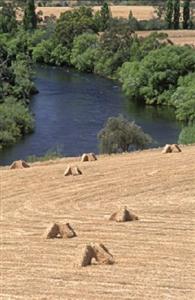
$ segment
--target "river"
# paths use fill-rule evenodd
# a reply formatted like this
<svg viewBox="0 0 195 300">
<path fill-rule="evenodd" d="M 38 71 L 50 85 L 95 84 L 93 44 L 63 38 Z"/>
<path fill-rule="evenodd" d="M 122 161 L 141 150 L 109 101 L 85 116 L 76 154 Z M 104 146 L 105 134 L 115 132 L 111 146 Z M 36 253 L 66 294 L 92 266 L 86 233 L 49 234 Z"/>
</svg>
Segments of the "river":
<svg viewBox="0 0 195 300">
<path fill-rule="evenodd" d="M 155 146 L 159 146 L 169 143 L 173 143 L 177 142 L 180 129 L 178 124 L 175 120 L 173 109 L 165 107 L 139 106 L 137 104 L 129 102 L 122 93 L 120 88 L 115 82 L 90 74 L 79 73 L 73 70 L 62 68 L 40 66 L 36 68 L 36 77 L 35 82 L 39 92 L 32 99 L 30 107 L 35 117 L 36 127 L 34 133 L 29 135 L 22 139 L 15 145 L 0 152 L 0 165 L 10 164 L 13 160 L 24 159 L 31 155 L 42 156 L 49 150 L 58 147 L 65 156 L 76 156 L 86 152 L 98 152 L 97 134 L 104 124 L 108 117 L 119 115 L 121 113 L 130 120 L 133 120 L 143 128 L 145 132 L 149 133 L 156 142 Z"/>
</svg>

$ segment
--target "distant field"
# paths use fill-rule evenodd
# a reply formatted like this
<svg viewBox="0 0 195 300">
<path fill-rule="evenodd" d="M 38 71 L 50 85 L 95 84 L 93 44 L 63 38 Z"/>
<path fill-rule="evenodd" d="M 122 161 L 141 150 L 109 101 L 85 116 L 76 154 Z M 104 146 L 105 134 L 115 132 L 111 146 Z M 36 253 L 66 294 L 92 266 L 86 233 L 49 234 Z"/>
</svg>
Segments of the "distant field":
<svg viewBox="0 0 195 300">
<path fill-rule="evenodd" d="M 153 17 L 154 13 L 154 7 L 150 6 L 110 6 L 110 7 L 113 17 L 119 17 L 128 18 L 129 12 L 132 11 L 133 15 L 139 20 L 147 19 L 151 19 Z M 53 14 L 54 15 L 58 18 L 60 15 L 62 13 L 69 10 L 70 10 L 74 9 L 70 7 L 37 7 L 37 11 L 41 11 L 40 10 L 43 12 L 43 16 L 48 16 Z M 93 8 L 95 12 L 96 11 L 100 10 L 100 7 L 98 6 L 94 6 Z"/>
<path fill-rule="evenodd" d="M 155 16 L 154 9 L 154 7 L 150 6 L 110 6 L 111 9 L 113 17 L 119 17 L 128 18 L 130 10 L 133 14 L 138 20 L 148 20 Z M 178 31 L 171 30 L 163 31 L 168 34 L 169 38 L 174 44 L 181 45 L 187 44 L 195 46 L 195 30 L 176 30 Z M 66 7 L 37 7 L 37 11 L 41 11 L 43 12 L 43 16 L 47 16 L 54 15 L 58 18 L 62 12 L 69 11 L 67 10 L 71 10 L 74 8 Z M 151 31 L 142 31 L 140 32 L 136 32 L 141 36 L 145 36 L 149 35 Z M 92 8 L 95 10 L 93 11 L 97 11 L 101 8 L 97 6 L 96 6 Z"/>
<path fill-rule="evenodd" d="M 1 175 L 1 185 L 0 189 L 1 205 L 0 229 L 1 235 L 0 260 L 1 273 L 0 280 L 0 300 L 126 300 L 195 300 L 195 294 L 195 161 L 195 146 L 182 147 L 182 153 L 164 154 L 158 149 L 118 155 L 99 156 L 97 161 L 81 163 L 78 158 L 66 159 L 49 162 L 32 164 L 31 168 L 20 170 L 8 170 L 4 168 L 0 169 Z M 112 265 L 94 265 L 84 268 L 78 268 L 75 264 L 78 258 L 80 246 L 91 242 L 103 242 L 114 256 L 116 263 Z M 53 222 L 70 222 L 79 237 L 68 240 L 64 239 L 47 240 L 42 237 L 48 223 Z M 110 214 L 116 211 L 119 207 L 126 205 L 140 218 L 139 222 L 117 223 L 108 221 Z M 68 164 L 78 165 L 84 175 L 73 177 L 64 177 L 63 174 Z"/>
<path fill-rule="evenodd" d="M 167 33 L 169 37 L 169 38 L 174 44 L 179 45 L 184 45 L 186 44 L 195 46 L 195 30 L 163 30 L 163 32 Z M 152 31 L 137 31 L 137 35 L 145 37 L 148 36 Z"/>
</svg>

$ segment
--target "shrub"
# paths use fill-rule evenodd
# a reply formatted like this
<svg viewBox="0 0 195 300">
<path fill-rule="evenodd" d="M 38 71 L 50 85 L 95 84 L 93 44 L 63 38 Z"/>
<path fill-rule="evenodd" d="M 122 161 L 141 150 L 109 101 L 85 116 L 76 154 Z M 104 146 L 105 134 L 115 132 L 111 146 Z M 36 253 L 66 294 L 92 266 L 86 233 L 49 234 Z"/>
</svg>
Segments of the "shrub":
<svg viewBox="0 0 195 300">
<path fill-rule="evenodd" d="M 23 134 L 25 134 L 29 133 L 33 131 L 34 125 L 33 119 L 28 109 L 25 105 L 20 102 L 16 102 L 16 100 L 12 97 L 8 98 L 7 98 L 3 104 L 0 104 L 0 148 L 11 145 L 17 141 Z"/>
<path fill-rule="evenodd" d="M 179 136 L 179 140 L 178 142 L 182 144 L 190 144 L 195 143 L 195 123 L 194 125 L 186 127 L 183 128 Z"/>
<path fill-rule="evenodd" d="M 131 147 L 131 149 L 143 149 L 152 142 L 152 138 L 147 134 L 145 134 L 141 128 L 133 122 L 130 122 L 121 115 L 117 117 L 109 117 L 103 129 L 99 132 L 98 137 L 100 144 L 99 143 L 101 153 L 112 153 L 129 151 Z"/>
<path fill-rule="evenodd" d="M 98 41 L 97 36 L 96 34 L 88 33 L 84 33 L 74 39 L 73 46 L 71 53 L 71 64 L 75 66 L 79 71 L 83 71 L 92 72 L 94 68 L 96 50 L 98 45 Z"/>
<path fill-rule="evenodd" d="M 195 73 L 192 73 L 188 75 L 183 77 L 180 77 L 178 81 L 178 86 L 176 90 L 172 96 L 171 99 L 172 102 L 176 108 L 176 118 L 180 121 L 187 123 L 193 123 L 195 120 Z"/>
<path fill-rule="evenodd" d="M 177 86 L 177 82 L 180 76 L 184 76 L 195 70 L 195 50 L 189 47 L 167 46 L 156 50 L 150 51 L 148 55 L 144 57 L 141 61 L 133 62 L 132 63 L 128 62 L 124 63 L 119 72 L 119 79 L 122 83 L 123 91 L 132 99 L 142 100 L 148 104 L 157 104 L 174 105 L 171 96 L 174 92 Z"/>
</svg>

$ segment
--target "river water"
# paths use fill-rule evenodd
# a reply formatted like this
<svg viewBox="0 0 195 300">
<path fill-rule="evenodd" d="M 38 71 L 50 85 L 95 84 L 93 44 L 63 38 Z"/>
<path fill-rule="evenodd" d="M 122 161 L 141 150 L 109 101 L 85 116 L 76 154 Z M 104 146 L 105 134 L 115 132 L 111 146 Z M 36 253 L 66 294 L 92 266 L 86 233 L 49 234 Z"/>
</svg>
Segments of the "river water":
<svg viewBox="0 0 195 300">
<path fill-rule="evenodd" d="M 124 96 L 115 82 L 90 74 L 79 73 L 73 70 L 62 68 L 40 66 L 36 68 L 36 76 L 35 83 L 40 93 L 33 97 L 30 107 L 35 116 L 36 128 L 34 133 L 29 135 L 22 139 L 15 145 L 0 152 L 0 165 L 10 164 L 13 160 L 24 159 L 31 155 L 43 156 L 49 150 L 57 147 L 66 156 L 76 156 L 86 152 L 98 152 L 97 134 L 109 116 L 116 116 L 121 113 L 130 120 L 135 120 L 135 122 L 143 128 L 145 132 L 149 133 L 156 142 L 156 146 L 160 146 L 168 143 L 173 143 L 177 142 L 180 129 L 174 117 L 174 111 L 166 107 L 138 106 L 137 104 L 129 102 Z"/>
</svg>

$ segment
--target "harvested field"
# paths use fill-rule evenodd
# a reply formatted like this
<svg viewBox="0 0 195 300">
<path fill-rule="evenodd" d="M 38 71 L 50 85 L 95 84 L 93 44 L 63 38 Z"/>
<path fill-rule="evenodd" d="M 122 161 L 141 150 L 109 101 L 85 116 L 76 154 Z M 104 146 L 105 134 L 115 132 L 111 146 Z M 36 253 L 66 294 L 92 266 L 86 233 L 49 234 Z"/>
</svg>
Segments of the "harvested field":
<svg viewBox="0 0 195 300">
<path fill-rule="evenodd" d="M 153 17 L 154 13 L 154 7 L 150 6 L 110 6 L 110 7 L 112 14 L 113 17 L 119 17 L 128 18 L 130 10 L 131 11 L 132 11 L 134 17 L 135 17 L 139 20 L 147 19 L 151 19 Z M 37 7 L 37 11 L 41 11 L 40 10 L 43 12 L 43 16 L 55 15 L 58 19 L 60 15 L 60 14 L 66 11 L 74 9 L 75 8 L 67 7 Z M 99 6 L 98 6 L 94 6 L 93 8 L 95 12 L 101 9 L 100 8 Z"/>
<path fill-rule="evenodd" d="M 154 17 L 155 16 L 154 7 L 150 6 L 110 6 L 112 13 L 113 17 L 119 17 L 128 18 L 130 10 L 133 14 L 138 20 L 148 20 Z M 195 30 L 166 30 L 162 31 L 168 34 L 169 38 L 174 44 L 179 45 L 184 45 L 186 44 L 195 46 Z M 47 16 L 53 15 L 59 18 L 60 14 L 66 11 L 74 9 L 70 7 L 37 7 L 37 11 L 42 11 L 44 17 Z M 141 36 L 145 36 L 149 35 L 152 31 L 141 31 L 136 33 Z M 96 11 L 100 9 L 100 7 L 96 6 L 92 8 Z"/>
<path fill-rule="evenodd" d="M 163 31 L 164 32 L 167 33 L 169 38 L 174 44 L 179 45 L 184 45 L 186 44 L 195 46 L 195 30 L 163 30 Z M 155 31 L 137 31 L 136 33 L 140 36 L 146 37 L 146 36 Z M 158 32 L 162 32 L 162 31 L 160 31 Z"/>
<path fill-rule="evenodd" d="M 191 300 L 195 299 L 195 164 L 195 146 L 182 147 L 182 153 L 161 154 L 162 149 L 108 156 L 99 156 L 97 161 L 81 163 L 80 158 L 62 159 L 52 162 L 32 164 L 30 168 L 25 169 L 11 170 L 4 168 L 0 168 L 1 180 L 1 257 L 0 299 L 47 300 L 75 299 L 114 300 L 118 299 L 149 300 Z M 111 265 L 94 265 L 80 268 L 74 265 L 79 255 L 78 250 L 83 245 L 92 243 L 104 243 L 113 256 L 115 263 Z M 43 234 L 49 222 L 65 223 L 69 222 L 78 235 L 72 239 L 44 239 Z M 110 214 L 125 205 L 139 217 L 139 221 L 119 223 L 109 221 Z M 63 174 L 67 164 L 76 164 L 83 169 L 83 176 L 64 177 Z"/>
</svg>

